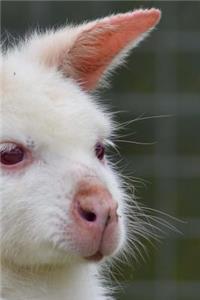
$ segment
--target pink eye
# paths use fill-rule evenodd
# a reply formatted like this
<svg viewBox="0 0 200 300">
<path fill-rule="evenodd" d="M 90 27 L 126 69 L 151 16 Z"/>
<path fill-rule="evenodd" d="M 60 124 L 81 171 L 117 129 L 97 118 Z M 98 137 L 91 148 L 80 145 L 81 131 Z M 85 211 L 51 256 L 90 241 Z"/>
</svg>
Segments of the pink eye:
<svg viewBox="0 0 200 300">
<path fill-rule="evenodd" d="M 105 153 L 105 146 L 101 143 L 97 143 L 95 147 L 95 152 L 96 156 L 99 160 L 103 160 Z"/>
<path fill-rule="evenodd" d="M 2 165 L 11 166 L 11 165 L 15 165 L 23 161 L 25 157 L 25 150 L 20 146 L 15 144 L 9 143 L 8 143 L 1 149 L 0 150 L 0 160 Z"/>
</svg>

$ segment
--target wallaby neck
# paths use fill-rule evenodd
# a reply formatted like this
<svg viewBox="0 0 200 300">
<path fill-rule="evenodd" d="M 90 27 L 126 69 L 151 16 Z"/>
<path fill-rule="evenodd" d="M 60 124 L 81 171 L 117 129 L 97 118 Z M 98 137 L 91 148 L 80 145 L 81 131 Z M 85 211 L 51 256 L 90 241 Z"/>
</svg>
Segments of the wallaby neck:
<svg viewBox="0 0 200 300">
<path fill-rule="evenodd" d="M 97 273 L 97 268 L 93 265 L 82 265 L 58 267 L 54 269 L 48 269 L 48 267 L 35 269 L 23 268 L 16 268 L 16 266 L 4 266 L 2 268 L 2 295 L 4 300 L 80 300 L 87 299 L 102 300 L 107 299 L 102 295 L 105 293 L 94 278 Z"/>
</svg>

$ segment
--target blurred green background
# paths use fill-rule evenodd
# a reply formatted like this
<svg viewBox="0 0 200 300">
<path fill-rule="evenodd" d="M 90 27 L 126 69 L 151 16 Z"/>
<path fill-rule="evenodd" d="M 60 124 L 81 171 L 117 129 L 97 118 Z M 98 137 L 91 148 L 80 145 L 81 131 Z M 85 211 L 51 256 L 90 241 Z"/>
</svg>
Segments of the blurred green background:
<svg viewBox="0 0 200 300">
<path fill-rule="evenodd" d="M 152 208 L 158 209 L 188 222 L 184 224 L 174 223 L 184 234 L 169 233 L 161 244 L 157 244 L 155 249 L 148 244 L 147 247 L 150 254 L 145 263 L 141 261 L 137 263 L 132 261 L 128 264 L 121 264 L 119 273 L 113 270 L 120 283 L 120 287 L 117 296 L 119 300 L 200 300 L 200 137 L 200 1 L 183 1 L 83 1 L 2 1 L 1 12 L 1 31 L 4 40 L 13 42 L 13 37 L 19 37 L 36 26 L 42 28 L 64 25 L 66 21 L 76 23 L 118 12 L 123 12 L 137 8 L 157 7 L 162 9 L 162 20 L 156 30 L 137 48 L 133 51 L 125 67 L 121 68 L 113 77 L 111 89 L 101 92 L 103 101 L 110 104 L 111 110 L 122 112 L 116 115 L 118 122 L 124 122 L 141 116 L 150 118 L 131 123 L 121 134 L 132 134 L 124 139 L 144 143 L 151 143 L 147 145 L 126 143 L 118 143 L 121 153 L 121 157 L 115 156 L 119 160 L 123 156 L 123 172 L 147 180 L 146 187 L 136 183 L 136 193 L 141 203 Z M 169 115 L 165 117 L 149 117 Z"/>
</svg>

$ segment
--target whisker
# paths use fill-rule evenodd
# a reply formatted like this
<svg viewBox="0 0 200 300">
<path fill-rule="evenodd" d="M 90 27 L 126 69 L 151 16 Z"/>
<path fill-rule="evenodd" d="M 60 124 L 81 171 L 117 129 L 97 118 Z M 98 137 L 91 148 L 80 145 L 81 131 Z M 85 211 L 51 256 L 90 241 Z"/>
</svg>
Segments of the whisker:
<svg viewBox="0 0 200 300">
<path fill-rule="evenodd" d="M 133 123 L 140 121 L 148 120 L 152 119 L 167 118 L 174 117 L 174 115 L 173 114 L 157 115 L 148 116 L 144 116 L 144 113 L 142 113 L 142 114 L 135 118 L 135 119 L 121 123 L 121 124 L 123 127 L 128 126 Z"/>
<path fill-rule="evenodd" d="M 170 215 L 165 212 L 155 209 L 143 206 L 141 206 L 141 209 L 144 211 L 148 211 L 160 214 L 161 215 L 168 217 L 168 218 L 173 220 L 177 222 L 183 223 L 187 223 L 187 222 L 182 220 Z"/>
<path fill-rule="evenodd" d="M 149 146 L 157 144 L 157 142 L 142 142 L 136 141 L 122 140 L 115 140 L 116 142 L 121 143 L 126 143 L 140 145 L 148 145 Z"/>
</svg>

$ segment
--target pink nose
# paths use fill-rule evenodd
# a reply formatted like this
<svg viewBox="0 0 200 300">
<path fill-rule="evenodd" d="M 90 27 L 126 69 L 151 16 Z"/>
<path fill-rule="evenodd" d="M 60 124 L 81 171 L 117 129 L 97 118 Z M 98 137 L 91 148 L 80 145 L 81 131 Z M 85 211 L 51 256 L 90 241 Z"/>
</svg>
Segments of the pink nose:
<svg viewBox="0 0 200 300">
<path fill-rule="evenodd" d="M 73 237 L 76 247 L 78 247 L 80 254 L 85 257 L 90 257 L 100 253 L 102 254 L 102 256 L 111 254 L 117 246 L 118 238 L 118 227 L 117 204 L 113 199 L 109 192 L 102 184 L 98 183 L 82 182 L 79 186 L 78 190 L 74 198 L 73 206 L 74 232 Z"/>
<path fill-rule="evenodd" d="M 80 189 L 76 196 L 77 206 L 77 210 L 81 221 L 85 223 L 85 225 L 90 227 L 98 225 L 104 229 L 109 223 L 117 220 L 117 216 L 116 212 L 117 208 L 117 204 L 113 200 L 109 192 L 105 189 L 100 186 L 92 186 L 86 185 Z"/>
</svg>

